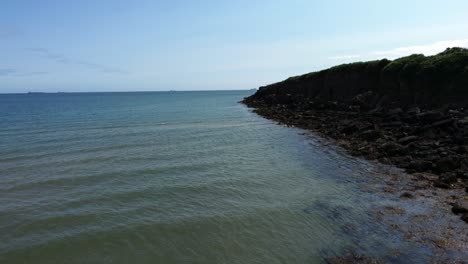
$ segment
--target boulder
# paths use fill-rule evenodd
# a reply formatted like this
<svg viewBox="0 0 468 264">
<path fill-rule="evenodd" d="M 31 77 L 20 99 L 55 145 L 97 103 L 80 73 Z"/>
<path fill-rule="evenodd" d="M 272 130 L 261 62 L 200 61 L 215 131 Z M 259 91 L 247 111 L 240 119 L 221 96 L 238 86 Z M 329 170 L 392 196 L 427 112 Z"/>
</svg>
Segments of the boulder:
<svg viewBox="0 0 468 264">
<path fill-rule="evenodd" d="M 438 180 L 434 182 L 434 187 L 445 189 L 450 189 L 451 186 L 449 184 L 442 182 Z"/>
<path fill-rule="evenodd" d="M 428 171 L 432 169 L 432 162 L 425 160 L 415 160 L 411 161 L 408 167 L 408 169 L 410 169 L 419 172 Z"/>
<path fill-rule="evenodd" d="M 391 109 L 388 111 L 388 115 L 393 115 L 402 114 L 403 112 L 404 111 L 400 108 L 393 108 L 395 109 Z"/>
<path fill-rule="evenodd" d="M 451 118 L 447 119 L 441 120 L 440 121 L 434 122 L 430 125 L 433 127 L 442 127 L 451 126 L 454 122 L 455 120 Z"/>
<path fill-rule="evenodd" d="M 400 138 L 398 141 L 399 144 L 405 145 L 415 141 L 419 139 L 417 136 L 405 136 L 407 137 Z"/>
<path fill-rule="evenodd" d="M 421 113 L 419 112 L 421 112 L 419 107 L 413 107 L 411 108 L 410 108 L 405 112 L 409 115 L 417 115 Z"/>
<path fill-rule="evenodd" d="M 468 223 L 468 213 L 466 213 L 462 215 L 461 219 L 467 223 Z"/>
<path fill-rule="evenodd" d="M 459 166 L 457 158 L 453 156 L 447 156 L 437 161 L 436 164 L 437 171 L 442 172 L 446 172 L 451 171 L 455 169 Z"/>
<path fill-rule="evenodd" d="M 400 144 L 393 142 L 386 142 L 388 143 L 384 143 L 381 147 L 382 151 L 387 154 L 392 155 L 399 154 L 403 152 L 403 148 Z"/>
<path fill-rule="evenodd" d="M 377 259 L 362 255 L 352 253 L 347 255 L 342 256 L 332 257 L 325 259 L 325 263 L 332 264 L 346 264 L 350 263 L 367 264 L 378 264 L 383 263 L 383 262 Z"/>
<path fill-rule="evenodd" d="M 381 131 L 372 129 L 368 129 L 370 130 L 366 130 L 360 133 L 359 137 L 362 139 L 369 141 L 373 141 L 377 139 L 382 136 L 382 135 Z"/>
<path fill-rule="evenodd" d="M 468 213 L 468 200 L 460 200 L 454 204 L 452 208 L 452 212 L 456 214 L 464 214 Z"/>
<path fill-rule="evenodd" d="M 468 172 L 463 171 L 459 171 L 458 170 L 457 175 L 458 178 L 468 180 Z"/>
<path fill-rule="evenodd" d="M 458 120 L 458 123 L 462 125 L 468 125 L 468 117 L 465 117 L 465 118 Z"/>
<path fill-rule="evenodd" d="M 404 192 L 400 197 L 402 198 L 406 198 L 410 199 L 414 198 L 414 195 L 408 192 Z"/>
<path fill-rule="evenodd" d="M 443 173 L 443 174 L 439 176 L 439 181 L 448 184 L 453 184 L 457 182 L 457 174 L 453 173 Z"/>
<path fill-rule="evenodd" d="M 429 111 L 421 113 L 418 116 L 421 120 L 428 123 L 432 123 L 437 121 L 443 118 L 444 115 L 439 111 Z"/>
</svg>

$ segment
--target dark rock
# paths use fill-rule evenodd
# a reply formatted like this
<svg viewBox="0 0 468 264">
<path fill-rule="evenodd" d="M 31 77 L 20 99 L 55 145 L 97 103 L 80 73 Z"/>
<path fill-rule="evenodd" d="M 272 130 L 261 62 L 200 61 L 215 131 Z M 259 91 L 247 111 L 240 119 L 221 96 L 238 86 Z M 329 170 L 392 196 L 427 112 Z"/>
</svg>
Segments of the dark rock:
<svg viewBox="0 0 468 264">
<path fill-rule="evenodd" d="M 360 133 L 360 138 L 370 141 L 373 141 L 382 136 L 382 135 L 381 131 L 370 129 L 371 130 L 366 130 Z"/>
<path fill-rule="evenodd" d="M 452 138 L 453 142 L 458 145 L 462 145 L 466 143 L 466 141 L 463 135 L 464 134 L 458 133 L 457 133 L 452 136 Z"/>
<path fill-rule="evenodd" d="M 468 146 L 457 146 L 455 150 L 456 153 L 461 154 L 467 154 L 468 152 Z"/>
<path fill-rule="evenodd" d="M 414 195 L 408 192 L 404 192 L 400 197 L 402 198 L 406 198 L 410 199 L 414 198 Z"/>
<path fill-rule="evenodd" d="M 468 200 L 461 200 L 454 204 L 452 208 L 452 212 L 456 214 L 464 214 L 468 213 Z"/>
<path fill-rule="evenodd" d="M 403 113 L 403 110 L 400 108 L 395 108 L 393 109 L 392 109 L 388 111 L 388 115 L 392 115 L 401 114 Z"/>
<path fill-rule="evenodd" d="M 435 181 L 434 183 L 434 187 L 445 189 L 449 189 L 452 187 L 448 184 L 440 181 Z"/>
<path fill-rule="evenodd" d="M 407 111 L 407 114 L 410 115 L 417 115 L 421 113 L 419 112 L 421 112 L 419 107 L 411 107 L 413 108 L 409 108 Z"/>
<path fill-rule="evenodd" d="M 412 169 L 418 172 L 428 171 L 432 169 L 432 162 L 425 160 L 412 160 L 407 168 Z"/>
<path fill-rule="evenodd" d="M 381 126 L 384 127 L 390 128 L 393 127 L 400 127 L 404 124 L 400 121 L 394 121 L 390 122 L 382 123 Z"/>
<path fill-rule="evenodd" d="M 325 261 L 329 264 L 351 264 L 349 263 L 358 264 L 379 264 L 384 263 L 379 260 L 366 256 L 352 253 L 344 256 L 327 258 Z"/>
<path fill-rule="evenodd" d="M 403 148 L 400 144 L 393 142 L 387 142 L 381 146 L 382 151 L 386 153 L 387 154 L 391 155 L 395 154 L 399 154 L 403 152 Z"/>
<path fill-rule="evenodd" d="M 461 219 L 467 223 L 468 223 L 468 213 L 466 213 L 462 215 L 461 218 Z"/>
<path fill-rule="evenodd" d="M 437 171 L 442 172 L 446 172 L 451 171 L 455 169 L 459 166 L 458 161 L 458 159 L 452 156 L 447 156 L 449 157 L 445 157 L 437 161 L 436 165 Z"/>
<path fill-rule="evenodd" d="M 458 178 L 468 180 L 468 172 L 464 171 L 459 171 L 458 170 L 457 175 Z"/>
<path fill-rule="evenodd" d="M 457 182 L 457 175 L 454 173 L 445 173 L 439 176 L 439 181 L 449 184 L 452 184 Z"/>
<path fill-rule="evenodd" d="M 446 119 L 432 123 L 431 126 L 434 127 L 441 127 L 448 126 L 453 124 L 455 120 L 451 118 L 450 119 Z"/>
<path fill-rule="evenodd" d="M 418 140 L 420 138 L 416 136 L 405 136 L 407 137 L 400 138 L 398 141 L 398 143 L 405 145 L 414 141 Z"/>
<path fill-rule="evenodd" d="M 412 160 L 410 156 L 395 156 L 397 157 L 392 157 L 389 159 L 393 162 L 392 163 L 401 168 L 408 168 L 410 163 Z"/>
<path fill-rule="evenodd" d="M 464 125 L 468 125 L 468 117 L 465 117 L 465 118 L 458 120 L 458 124 Z"/>
<path fill-rule="evenodd" d="M 358 128 L 355 124 L 351 124 L 346 126 L 340 130 L 341 133 L 349 135 L 350 134 L 352 134 L 358 130 Z"/>
<path fill-rule="evenodd" d="M 425 122 L 430 123 L 440 120 L 442 117 L 443 119 L 443 114 L 439 111 L 430 111 L 419 114 L 418 116 L 421 120 Z"/>
</svg>

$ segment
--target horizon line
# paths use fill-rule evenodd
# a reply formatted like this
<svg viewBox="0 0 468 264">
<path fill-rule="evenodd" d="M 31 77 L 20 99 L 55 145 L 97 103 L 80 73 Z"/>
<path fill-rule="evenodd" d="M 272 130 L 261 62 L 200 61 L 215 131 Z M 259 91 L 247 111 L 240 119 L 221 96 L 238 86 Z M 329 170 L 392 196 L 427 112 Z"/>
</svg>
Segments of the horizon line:
<svg viewBox="0 0 468 264">
<path fill-rule="evenodd" d="M 36 94 L 67 94 L 88 93 L 135 93 L 156 92 L 206 92 L 235 91 L 245 91 L 256 90 L 259 88 L 253 88 L 249 89 L 229 89 L 223 90 L 225 89 L 209 90 L 158 90 L 160 91 L 154 90 L 150 90 L 128 91 L 70 91 L 64 92 L 60 91 L 54 92 L 46 92 L 36 91 L 20 92 L 4 93 L 0 92 L 0 95 L 21 94 L 21 95 Z"/>
</svg>

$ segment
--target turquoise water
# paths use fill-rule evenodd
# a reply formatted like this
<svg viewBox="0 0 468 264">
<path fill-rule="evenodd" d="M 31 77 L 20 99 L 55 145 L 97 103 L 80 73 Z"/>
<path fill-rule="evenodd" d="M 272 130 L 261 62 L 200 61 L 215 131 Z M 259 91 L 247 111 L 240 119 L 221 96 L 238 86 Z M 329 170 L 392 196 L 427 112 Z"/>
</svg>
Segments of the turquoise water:
<svg viewBox="0 0 468 264">
<path fill-rule="evenodd" d="M 375 232 L 380 227 L 374 225 L 366 212 L 373 195 L 360 190 L 355 175 L 372 175 L 372 166 L 323 147 L 320 142 L 296 129 L 283 127 L 257 116 L 238 102 L 251 91 L 226 91 L 222 92 L 181 92 L 0 95 L 0 263 L 317 263 L 327 256 L 343 253 L 346 248 L 352 246 L 364 252 L 387 252 L 394 246 L 390 238 L 384 239 L 368 235 L 369 229 L 349 231 L 348 226 L 365 226 Z"/>
</svg>

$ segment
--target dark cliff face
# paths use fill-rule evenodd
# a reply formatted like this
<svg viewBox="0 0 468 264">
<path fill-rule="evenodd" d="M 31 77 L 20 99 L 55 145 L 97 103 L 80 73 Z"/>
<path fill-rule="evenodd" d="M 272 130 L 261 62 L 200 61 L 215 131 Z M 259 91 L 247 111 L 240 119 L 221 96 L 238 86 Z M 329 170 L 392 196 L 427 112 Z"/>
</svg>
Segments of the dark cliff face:
<svg viewBox="0 0 468 264">
<path fill-rule="evenodd" d="M 415 105 L 433 107 L 449 104 L 454 104 L 460 106 L 468 106 L 468 50 L 461 48 L 452 48 L 433 56 L 413 55 L 390 61 L 385 59 L 377 61 L 361 62 L 341 65 L 325 70 L 291 78 L 284 81 L 260 88 L 257 93 L 244 100 L 248 104 L 253 102 L 270 105 L 279 104 L 288 104 L 314 102 L 337 102 L 347 104 L 356 104 L 363 108 L 371 109 L 381 107 L 405 107 Z"/>
</svg>

